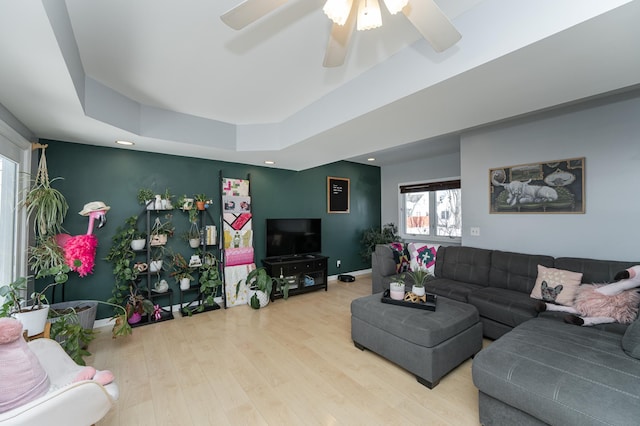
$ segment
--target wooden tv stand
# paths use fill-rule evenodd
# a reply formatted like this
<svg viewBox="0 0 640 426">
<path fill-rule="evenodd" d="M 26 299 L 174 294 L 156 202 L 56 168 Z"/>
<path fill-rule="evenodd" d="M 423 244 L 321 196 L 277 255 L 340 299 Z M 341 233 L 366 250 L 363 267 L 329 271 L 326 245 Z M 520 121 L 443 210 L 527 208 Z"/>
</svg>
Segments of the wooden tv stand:
<svg viewBox="0 0 640 426">
<path fill-rule="evenodd" d="M 291 296 L 321 289 L 327 291 L 328 257 L 318 254 L 312 255 L 288 256 L 267 258 L 262 260 L 262 263 L 269 275 L 273 277 L 283 277 L 289 281 L 289 296 Z M 271 300 L 284 297 L 282 292 L 274 289 L 271 295 Z"/>
</svg>

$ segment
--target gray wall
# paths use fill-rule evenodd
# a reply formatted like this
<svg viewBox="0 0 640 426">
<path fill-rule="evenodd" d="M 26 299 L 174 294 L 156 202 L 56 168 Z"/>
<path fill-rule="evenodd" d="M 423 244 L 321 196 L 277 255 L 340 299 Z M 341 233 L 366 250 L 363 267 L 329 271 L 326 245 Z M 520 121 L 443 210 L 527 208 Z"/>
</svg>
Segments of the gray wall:
<svg viewBox="0 0 640 426">
<path fill-rule="evenodd" d="M 464 133 L 460 139 L 460 164 L 449 164 L 456 156 L 448 156 L 386 167 L 382 167 L 382 223 L 397 222 L 397 182 L 412 181 L 460 174 L 462 181 L 463 229 L 462 245 L 468 246 L 559 256 L 572 256 L 627 261 L 640 258 L 638 243 L 640 239 L 640 132 L 640 90 L 546 113 Z M 555 160 L 575 157 L 586 157 L 586 214 L 489 214 L 489 169 L 528 163 Z M 470 236 L 469 230 L 471 226 L 480 228 L 480 237 Z"/>
<path fill-rule="evenodd" d="M 460 176 L 460 152 L 452 154 L 442 155 L 414 161 L 386 166 L 381 168 L 382 189 L 381 202 L 381 210 L 382 224 L 391 223 L 399 224 L 398 217 L 399 206 L 398 203 L 398 184 L 403 183 L 417 182 L 452 177 L 456 177 Z M 459 137 L 451 137 L 451 144 L 459 145 Z"/>
</svg>

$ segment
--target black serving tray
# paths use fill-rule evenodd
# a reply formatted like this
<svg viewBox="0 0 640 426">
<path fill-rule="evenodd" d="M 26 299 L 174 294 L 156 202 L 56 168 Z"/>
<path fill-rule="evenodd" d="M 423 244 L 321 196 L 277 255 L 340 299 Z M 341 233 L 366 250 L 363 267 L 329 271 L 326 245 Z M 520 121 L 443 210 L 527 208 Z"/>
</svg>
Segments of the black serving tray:
<svg viewBox="0 0 640 426">
<path fill-rule="evenodd" d="M 397 300 L 390 298 L 390 290 L 386 289 L 384 292 L 381 299 L 381 302 L 391 304 L 413 308 L 416 308 L 426 310 L 435 311 L 437 302 L 437 295 L 429 293 L 426 293 L 426 302 L 419 301 L 417 302 L 413 302 L 401 300 Z"/>
</svg>

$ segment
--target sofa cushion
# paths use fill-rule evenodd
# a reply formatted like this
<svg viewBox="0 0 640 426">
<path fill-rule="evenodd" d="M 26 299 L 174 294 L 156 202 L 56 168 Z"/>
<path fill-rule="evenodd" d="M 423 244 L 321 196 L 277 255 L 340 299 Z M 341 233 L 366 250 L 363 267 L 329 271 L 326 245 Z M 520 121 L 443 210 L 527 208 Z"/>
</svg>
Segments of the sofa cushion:
<svg viewBox="0 0 640 426">
<path fill-rule="evenodd" d="M 442 278 L 436 278 L 427 281 L 425 287 L 426 291 L 458 301 L 463 302 L 467 302 L 467 296 L 472 292 L 483 287 L 478 285 Z"/>
<path fill-rule="evenodd" d="M 475 356 L 472 366 L 473 382 L 478 389 L 488 395 L 549 424 L 566 425 L 590 425 L 594 424 L 621 425 L 637 424 L 640 417 L 640 360 L 625 355 L 621 347 L 621 336 L 589 327 L 581 327 L 543 318 L 535 318 L 522 324 L 489 345 Z"/>
<path fill-rule="evenodd" d="M 409 270 L 409 253 L 406 244 L 399 242 L 394 242 L 389 244 L 396 266 L 396 273 L 401 273 Z"/>
<path fill-rule="evenodd" d="M 491 254 L 491 266 L 489 278 L 489 286 L 507 289 L 524 293 L 529 294 L 533 288 L 538 274 L 538 270 L 537 265 L 542 265 L 548 267 L 552 267 L 555 259 L 551 256 L 537 255 L 532 255 L 494 250 Z"/>
<path fill-rule="evenodd" d="M 632 262 L 612 261 L 592 259 L 565 257 L 560 257 L 555 259 L 554 266 L 556 268 L 583 273 L 582 283 L 608 283 L 613 281 L 615 274 L 640 263 L 638 262 Z"/>
<path fill-rule="evenodd" d="M 414 271 L 420 269 L 424 269 L 433 275 L 434 274 L 438 245 L 421 243 L 414 243 L 416 242 L 407 244 L 410 260 L 410 269 Z"/>
<path fill-rule="evenodd" d="M 468 302 L 477 308 L 481 317 L 490 319 L 497 322 L 513 327 L 537 316 L 537 312 L 535 308 L 536 301 L 527 294 L 516 291 L 498 288 L 487 287 L 475 290 L 468 295 Z"/>
<path fill-rule="evenodd" d="M 470 247 L 452 246 L 440 246 L 437 252 L 435 273 L 436 277 L 443 278 L 476 285 L 487 286 L 489 282 L 489 277 L 491 250 Z"/>
<path fill-rule="evenodd" d="M 640 321 L 638 319 L 628 326 L 626 331 L 622 339 L 622 347 L 626 353 L 630 356 L 635 358 L 640 359 Z"/>
<path fill-rule="evenodd" d="M 555 268 L 548 268 L 538 264 L 538 275 L 533 289 L 530 295 L 532 298 L 539 299 L 567 306 L 573 306 L 577 291 L 582 279 L 582 273 L 578 272 L 568 271 Z M 546 298 L 542 293 L 545 287 L 553 289 L 552 294 Z"/>
</svg>

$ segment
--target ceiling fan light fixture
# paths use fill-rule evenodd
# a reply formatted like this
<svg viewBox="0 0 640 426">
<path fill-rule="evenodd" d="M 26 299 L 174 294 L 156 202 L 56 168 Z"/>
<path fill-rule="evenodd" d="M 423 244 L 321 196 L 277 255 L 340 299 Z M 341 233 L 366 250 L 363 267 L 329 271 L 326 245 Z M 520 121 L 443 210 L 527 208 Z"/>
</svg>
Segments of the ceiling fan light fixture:
<svg viewBox="0 0 640 426">
<path fill-rule="evenodd" d="M 357 30 L 362 31 L 377 28 L 382 26 L 380 6 L 379 5 L 378 0 L 360 0 L 357 19 Z"/>
<path fill-rule="evenodd" d="M 394 15 L 401 11 L 408 4 L 408 0 L 384 0 L 385 5 L 390 13 L 390 14 Z"/>
<path fill-rule="evenodd" d="M 323 12 L 336 24 L 340 25 L 344 25 L 351 11 L 352 7 L 353 0 L 327 0 L 323 8 Z"/>
</svg>

